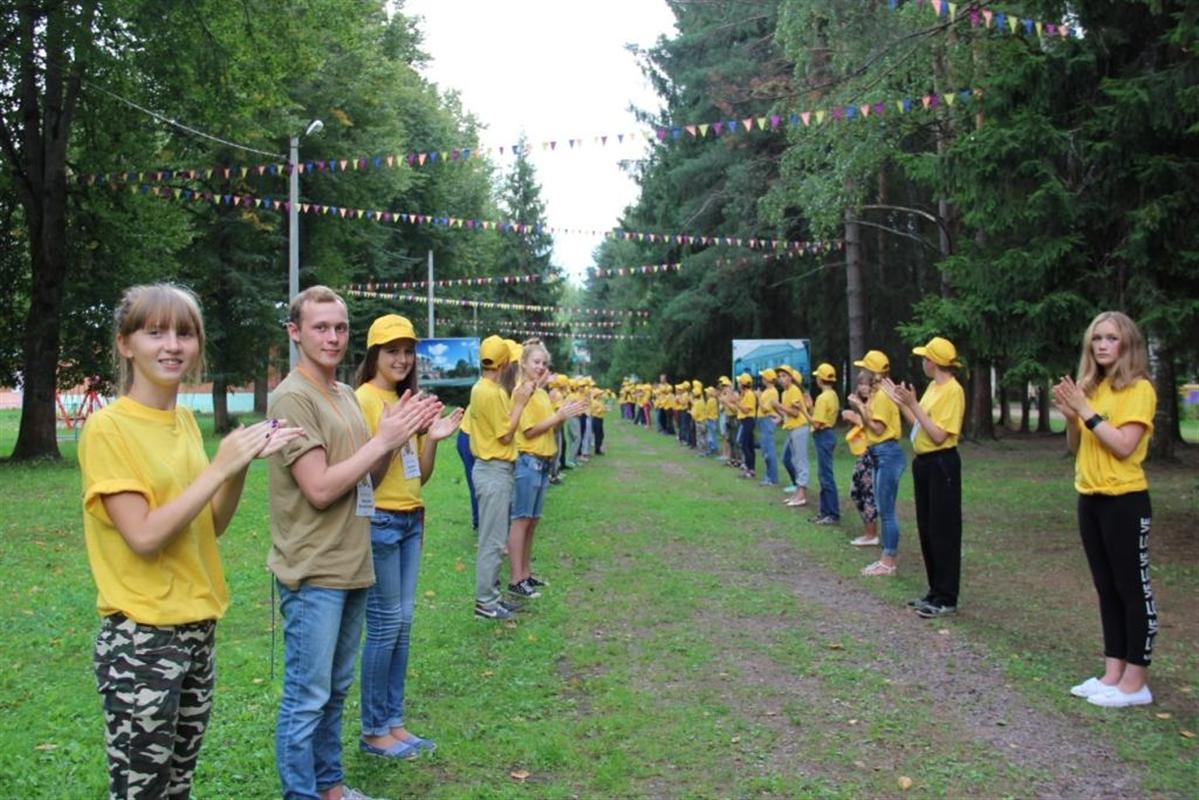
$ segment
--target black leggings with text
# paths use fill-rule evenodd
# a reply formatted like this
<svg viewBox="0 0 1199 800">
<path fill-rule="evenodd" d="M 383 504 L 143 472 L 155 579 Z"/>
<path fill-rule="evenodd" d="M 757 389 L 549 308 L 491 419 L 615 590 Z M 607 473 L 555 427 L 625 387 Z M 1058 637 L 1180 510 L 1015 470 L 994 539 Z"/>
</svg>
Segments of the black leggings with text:
<svg viewBox="0 0 1199 800">
<path fill-rule="evenodd" d="M 1106 657 L 1120 659 L 1134 665 L 1149 666 L 1158 625 L 1157 614 L 1150 581 L 1149 542 L 1152 515 L 1149 495 L 1147 490 L 1120 495 L 1079 495 L 1078 515 L 1081 538 L 1098 595 Z"/>
</svg>

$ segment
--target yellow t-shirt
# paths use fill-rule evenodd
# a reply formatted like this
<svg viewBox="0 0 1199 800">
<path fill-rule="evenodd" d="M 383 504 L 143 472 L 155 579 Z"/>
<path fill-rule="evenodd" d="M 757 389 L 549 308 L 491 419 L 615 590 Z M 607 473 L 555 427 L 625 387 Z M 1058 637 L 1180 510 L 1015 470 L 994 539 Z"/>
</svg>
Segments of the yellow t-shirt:
<svg viewBox="0 0 1199 800">
<path fill-rule="evenodd" d="M 930 383 L 920 400 L 920 405 L 935 424 L 948 434 L 945 440 L 939 445 L 935 444 L 923 428 L 919 426 L 913 442 L 914 452 L 918 455 L 956 447 L 965 411 L 965 401 L 964 390 L 955 378 L 951 378 L 943 384 Z"/>
<path fill-rule="evenodd" d="M 498 383 L 488 378 L 480 378 L 472 388 L 469 405 L 471 450 L 476 458 L 487 460 L 516 461 L 515 437 L 506 445 L 499 441 L 499 436 L 508 430 L 512 404 L 511 398 Z"/>
<path fill-rule="evenodd" d="M 405 478 L 404 459 L 419 466 L 419 459 L 425 440 L 425 436 L 414 436 L 400 449 L 395 452 L 390 466 L 384 477 L 374 489 L 375 508 L 391 511 L 408 511 L 422 508 L 421 481 L 418 470 L 416 476 Z M 370 432 L 374 436 L 386 405 L 393 405 L 398 402 L 397 392 L 380 389 L 369 383 L 364 383 L 355 390 Z"/>
<path fill-rule="evenodd" d="M 897 405 L 879 388 L 873 392 L 869 407 L 872 419 L 883 423 L 884 429 L 881 434 L 875 434 L 871 426 L 865 426 L 868 445 L 873 445 L 892 440 L 897 440 L 901 433 L 900 413 Z"/>
<path fill-rule="evenodd" d="M 470 427 L 469 420 L 470 416 L 468 407 L 464 412 L 461 422 L 459 426 L 459 431 L 466 434 L 469 438 L 470 434 Z"/>
<path fill-rule="evenodd" d="M 705 417 L 706 421 L 714 421 L 719 419 L 719 407 L 717 399 L 714 397 L 708 397 L 705 402 Z"/>
<path fill-rule="evenodd" d="M 797 386 L 793 384 L 783 392 L 781 399 L 782 405 L 787 408 L 798 408 L 803 407 L 805 400 L 802 390 Z M 794 430 L 808 425 L 808 419 L 801 414 L 794 417 L 784 415 L 782 427 L 785 430 Z"/>
<path fill-rule="evenodd" d="M 152 510 L 178 496 L 209 465 L 200 433 L 190 409 L 181 406 L 169 411 L 150 408 L 124 396 L 92 415 L 82 430 L 78 451 L 82 479 L 84 536 L 89 562 L 97 589 L 97 609 L 103 617 L 119 612 L 140 624 L 166 626 L 221 618 L 228 607 L 229 595 L 220 562 L 211 507 L 207 504 L 186 528 L 152 556 L 141 556 L 131 549 L 107 514 L 102 497 L 131 491 L 143 496 Z"/>
<path fill-rule="evenodd" d="M 767 417 L 778 413 L 774 405 L 780 399 L 778 390 L 772 385 L 768 385 L 761 393 L 757 413 L 757 417 Z"/>
<path fill-rule="evenodd" d="M 607 409 L 604 400 L 604 392 L 597 391 L 591 396 L 588 414 L 593 417 L 600 418 L 604 418 Z"/>
<path fill-rule="evenodd" d="M 812 415 L 813 422 L 818 422 L 829 428 L 835 427 L 840 408 L 839 398 L 835 390 L 830 387 L 822 390 L 815 400 Z"/>
<path fill-rule="evenodd" d="M 1097 386 L 1093 395 L 1088 398 L 1089 406 L 1108 423 L 1116 427 L 1129 423 L 1140 423 L 1148 428 L 1133 453 L 1124 460 L 1117 459 L 1084 424 L 1085 420 L 1078 420 L 1080 439 L 1075 465 L 1075 487 L 1080 494 L 1117 495 L 1146 490 L 1148 486 L 1142 466 L 1154 428 L 1153 423 L 1156 407 L 1156 394 L 1151 381 L 1140 379 L 1120 392 L 1113 391 L 1109 380 L 1105 379 Z"/>
<path fill-rule="evenodd" d="M 547 458 L 553 457 L 557 451 L 553 428 L 549 428 L 537 436 L 530 438 L 525 435 L 526 430 L 552 417 L 555 412 L 547 392 L 540 388 L 534 391 L 522 412 L 515 436 L 516 449 L 521 452 Z"/>
<path fill-rule="evenodd" d="M 737 420 L 757 417 L 757 398 L 752 389 L 746 388 L 741 393 L 738 405 Z"/>
</svg>

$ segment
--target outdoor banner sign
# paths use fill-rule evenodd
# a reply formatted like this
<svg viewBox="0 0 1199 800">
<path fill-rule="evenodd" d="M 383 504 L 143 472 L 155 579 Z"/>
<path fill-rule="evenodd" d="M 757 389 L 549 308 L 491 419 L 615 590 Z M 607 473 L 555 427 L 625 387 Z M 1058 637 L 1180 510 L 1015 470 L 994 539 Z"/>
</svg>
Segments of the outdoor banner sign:
<svg viewBox="0 0 1199 800">
<path fill-rule="evenodd" d="M 421 387 L 472 386 L 480 376 L 479 350 L 480 339 L 471 337 L 457 338 L 430 338 L 419 341 L 416 346 L 418 378 Z"/>
<path fill-rule="evenodd" d="M 757 381 L 759 373 L 763 370 L 769 368 L 777 369 L 780 365 L 788 365 L 804 376 L 804 386 L 810 386 L 811 370 L 810 339 L 733 339 L 732 344 L 732 375 L 734 382 L 737 376 L 744 372 L 749 373 Z"/>
</svg>

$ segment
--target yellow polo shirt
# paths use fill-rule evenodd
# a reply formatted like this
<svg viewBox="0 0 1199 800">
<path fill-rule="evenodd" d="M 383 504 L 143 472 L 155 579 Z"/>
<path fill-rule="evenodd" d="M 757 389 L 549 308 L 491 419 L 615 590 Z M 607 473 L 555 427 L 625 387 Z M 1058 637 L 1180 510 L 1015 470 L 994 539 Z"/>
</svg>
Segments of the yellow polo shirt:
<svg viewBox="0 0 1199 800">
<path fill-rule="evenodd" d="M 1129 423 L 1140 423 L 1148 428 L 1133 453 L 1124 460 L 1117 459 L 1085 425 L 1085 420 L 1076 420 L 1081 435 L 1075 465 L 1075 487 L 1080 494 L 1117 495 L 1146 490 L 1148 486 L 1142 466 L 1154 428 L 1153 422 L 1156 408 L 1156 394 L 1151 381 L 1139 379 L 1132 385 L 1118 392 L 1113 390 L 1108 379 L 1104 379 L 1088 399 L 1089 406 L 1108 423 L 1116 427 Z"/>
<path fill-rule="evenodd" d="M 934 423 L 948 434 L 945 440 L 940 444 L 935 444 L 923 427 L 919 428 L 913 441 L 914 452 L 918 455 L 954 448 L 957 444 L 965 411 L 965 401 L 964 390 L 955 378 L 951 378 L 943 384 L 931 383 L 921 398 L 920 405 Z"/>
<path fill-rule="evenodd" d="M 875 434 L 870 426 L 865 426 L 868 445 L 873 445 L 892 440 L 897 440 L 901 434 L 900 412 L 896 404 L 879 388 L 874 391 L 869 406 L 872 420 L 883 422 L 884 428 L 882 434 Z"/>
<path fill-rule="evenodd" d="M 799 386 L 792 384 L 783 392 L 781 400 L 782 405 L 787 408 L 802 408 L 805 402 L 803 392 Z M 782 426 L 783 430 L 794 430 L 808 425 L 808 421 L 804 416 L 800 415 L 793 417 L 785 415 Z"/>
<path fill-rule="evenodd" d="M 514 462 L 516 458 L 516 448 L 515 437 L 506 445 L 499 441 L 499 436 L 508 430 L 512 405 L 511 398 L 497 382 L 483 376 L 472 387 L 469 407 L 471 452 L 479 459 Z"/>
<path fill-rule="evenodd" d="M 839 398 L 835 390 L 830 387 L 822 390 L 815 400 L 812 415 L 813 422 L 818 422 L 830 428 L 835 427 L 840 409 Z"/>
</svg>

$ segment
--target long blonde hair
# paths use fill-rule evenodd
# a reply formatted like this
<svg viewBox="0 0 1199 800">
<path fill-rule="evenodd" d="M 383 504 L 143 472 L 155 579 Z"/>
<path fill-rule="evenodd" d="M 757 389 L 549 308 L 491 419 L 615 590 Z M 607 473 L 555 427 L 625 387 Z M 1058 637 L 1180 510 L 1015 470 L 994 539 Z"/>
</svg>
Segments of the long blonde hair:
<svg viewBox="0 0 1199 800">
<path fill-rule="evenodd" d="M 1134 321 L 1124 313 L 1117 311 L 1105 311 L 1097 315 L 1088 326 L 1084 334 L 1076 381 L 1086 396 L 1091 396 L 1102 381 L 1108 378 L 1114 391 L 1126 389 L 1140 379 L 1150 379 L 1147 348 L 1143 335 Z M 1096 327 L 1103 322 L 1110 322 L 1116 328 L 1120 341 L 1119 355 L 1109 371 L 1097 363 L 1093 355 L 1092 340 Z"/>
<path fill-rule="evenodd" d="M 144 328 L 163 328 L 173 330 L 176 334 L 194 334 L 199 344 L 197 359 L 186 377 L 193 382 L 199 382 L 203 375 L 205 363 L 204 355 L 205 339 L 204 325 L 198 301 L 189 289 L 170 283 L 147 284 L 127 288 L 114 314 L 114 345 L 113 350 L 118 376 L 118 384 L 121 395 L 127 393 L 133 385 L 132 359 L 123 358 L 117 342 Z"/>
<path fill-rule="evenodd" d="M 539 352 L 545 357 L 545 365 L 548 371 L 550 364 L 550 359 L 548 351 L 545 347 L 540 338 L 535 337 L 523 340 L 520 362 L 521 373 L 519 378 L 522 382 L 525 378 L 525 372 L 527 365 L 533 354 Z"/>
</svg>

